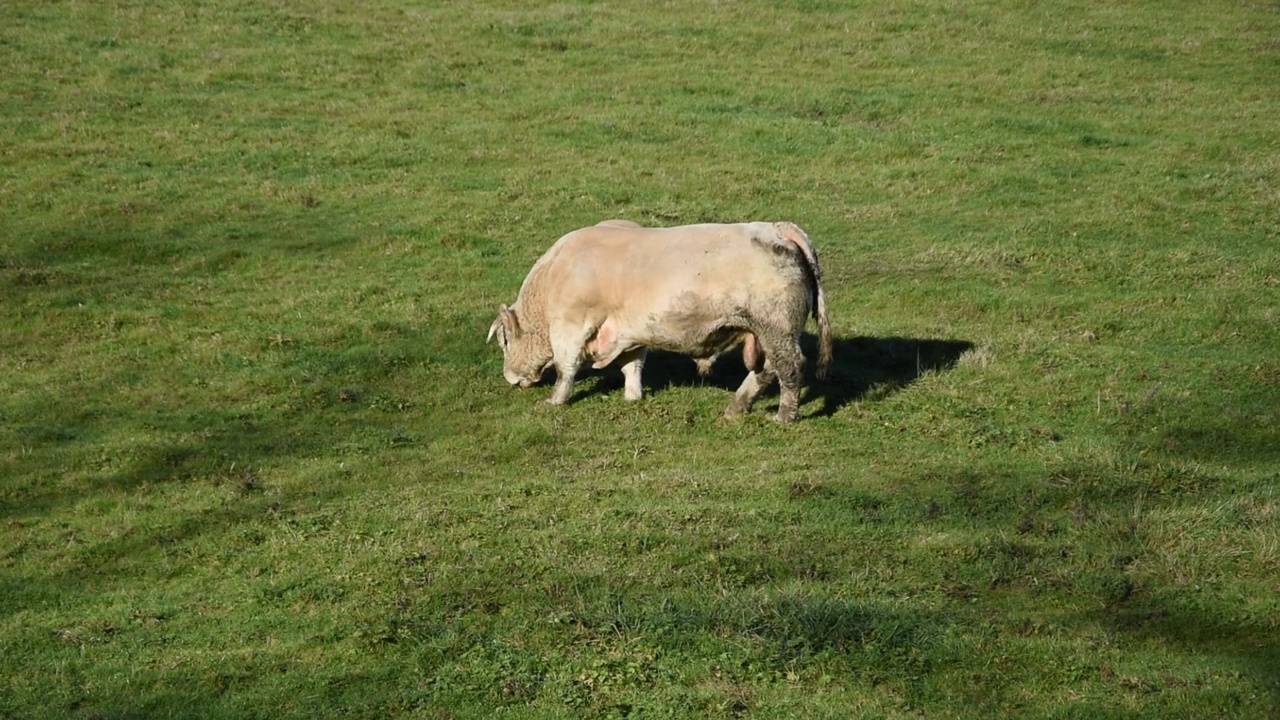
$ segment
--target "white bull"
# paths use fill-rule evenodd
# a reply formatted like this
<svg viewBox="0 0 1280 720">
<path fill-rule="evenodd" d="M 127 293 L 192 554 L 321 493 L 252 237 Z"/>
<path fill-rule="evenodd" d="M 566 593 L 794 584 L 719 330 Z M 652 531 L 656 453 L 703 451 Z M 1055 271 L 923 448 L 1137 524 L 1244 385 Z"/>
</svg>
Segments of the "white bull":
<svg viewBox="0 0 1280 720">
<path fill-rule="evenodd" d="M 504 376 L 510 384 L 528 387 L 538 382 L 547 368 L 554 365 L 558 377 L 549 402 L 561 405 L 569 400 L 575 377 L 584 359 L 597 369 L 620 362 L 628 401 L 642 398 L 641 374 L 648 346 L 691 355 L 705 368 L 707 359 L 742 342 L 748 373 L 727 410 L 727 418 L 749 412 L 758 394 L 777 378 L 782 388 L 777 419 L 787 423 L 797 418 L 804 359 L 798 342 L 811 313 L 819 325 L 819 378 L 825 377 L 831 361 L 832 342 L 817 256 L 806 234 L 793 223 L 702 224 L 667 228 L 643 228 L 631 222 L 614 220 L 565 234 L 534 264 L 512 305 L 502 305 L 488 337 L 498 336 L 504 355 Z"/>
</svg>

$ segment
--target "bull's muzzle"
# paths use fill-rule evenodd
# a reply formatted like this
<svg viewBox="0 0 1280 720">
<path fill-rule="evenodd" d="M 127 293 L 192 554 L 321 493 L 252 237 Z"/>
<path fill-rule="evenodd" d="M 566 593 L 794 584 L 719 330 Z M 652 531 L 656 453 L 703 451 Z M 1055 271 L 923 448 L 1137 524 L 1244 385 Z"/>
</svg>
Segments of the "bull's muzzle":
<svg viewBox="0 0 1280 720">
<path fill-rule="evenodd" d="M 524 378 L 513 372 L 504 369 L 504 377 L 510 385 L 525 388 L 531 387 L 535 382 L 525 378 Z"/>
</svg>

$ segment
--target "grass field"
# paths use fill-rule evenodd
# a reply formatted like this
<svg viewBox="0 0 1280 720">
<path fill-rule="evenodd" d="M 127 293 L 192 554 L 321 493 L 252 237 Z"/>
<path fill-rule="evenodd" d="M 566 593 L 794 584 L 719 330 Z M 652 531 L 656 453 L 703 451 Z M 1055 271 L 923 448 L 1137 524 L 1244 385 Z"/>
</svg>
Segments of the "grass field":
<svg viewBox="0 0 1280 720">
<path fill-rule="evenodd" d="M 1276 718 L 1280 713 L 1280 10 L 1275 2 L 975 1 L 612 3 L 211 0 L 203 3 L 9 0 L 0 12 L 0 718 L 614 717 L 649 718 Z M 566 231 L 615 216 L 651 224 L 788 219 L 804 226 L 820 251 L 838 347 L 832 380 L 809 385 L 798 424 L 772 423 L 776 394 L 735 424 L 719 421 L 743 369 L 729 357 L 704 381 L 684 357 L 656 355 L 642 404 L 625 403 L 616 371 L 582 379 L 570 406 L 548 407 L 549 387 L 513 391 L 484 332 L 540 253 Z"/>
</svg>

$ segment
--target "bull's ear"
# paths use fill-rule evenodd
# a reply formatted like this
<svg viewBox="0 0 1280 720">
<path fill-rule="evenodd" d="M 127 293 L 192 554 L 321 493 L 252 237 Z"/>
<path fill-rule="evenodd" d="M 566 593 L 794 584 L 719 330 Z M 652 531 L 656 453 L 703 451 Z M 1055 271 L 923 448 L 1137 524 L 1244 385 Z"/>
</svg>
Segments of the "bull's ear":
<svg viewBox="0 0 1280 720">
<path fill-rule="evenodd" d="M 499 320 L 503 325 L 510 337 L 515 338 L 519 336 L 521 332 L 518 319 L 514 310 L 504 304 L 500 308 L 500 313 Z"/>
</svg>

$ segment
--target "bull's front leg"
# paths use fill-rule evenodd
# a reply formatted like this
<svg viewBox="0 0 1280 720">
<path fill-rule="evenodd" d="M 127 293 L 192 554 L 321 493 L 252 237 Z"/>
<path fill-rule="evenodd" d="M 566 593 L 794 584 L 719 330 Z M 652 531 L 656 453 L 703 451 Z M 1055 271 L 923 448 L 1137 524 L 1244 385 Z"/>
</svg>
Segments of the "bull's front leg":
<svg viewBox="0 0 1280 720">
<path fill-rule="evenodd" d="M 576 361 L 568 363 L 556 363 L 557 379 L 552 394 L 548 400 L 551 405 L 562 405 L 567 403 L 572 393 L 575 377 L 580 363 Z"/>
<path fill-rule="evenodd" d="M 647 348 L 642 347 L 620 354 L 619 359 L 625 383 L 624 398 L 629 401 L 641 400 L 643 396 L 642 375 L 643 366 L 647 356 Z"/>
<path fill-rule="evenodd" d="M 553 358 L 553 363 L 557 373 L 557 378 L 552 394 L 548 400 L 549 404 L 560 405 L 567 403 L 571 395 L 576 375 L 580 367 L 585 345 L 595 329 L 584 329 L 575 334 L 551 339 Z"/>
</svg>

